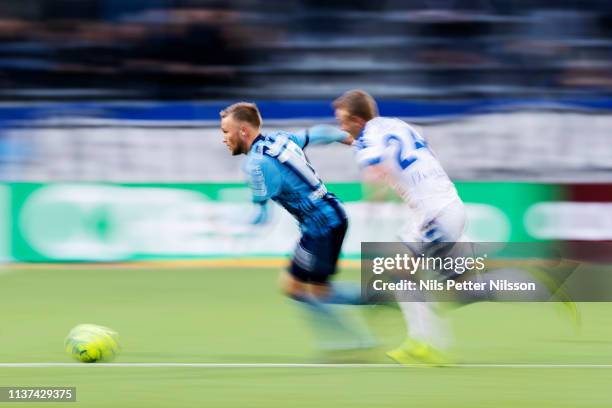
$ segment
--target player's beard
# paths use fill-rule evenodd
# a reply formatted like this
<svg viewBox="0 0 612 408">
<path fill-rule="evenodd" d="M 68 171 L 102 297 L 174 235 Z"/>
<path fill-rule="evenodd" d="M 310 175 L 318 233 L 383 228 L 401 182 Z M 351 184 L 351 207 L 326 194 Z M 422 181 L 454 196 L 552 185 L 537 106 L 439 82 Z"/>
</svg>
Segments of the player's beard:
<svg viewBox="0 0 612 408">
<path fill-rule="evenodd" d="M 232 154 L 233 156 L 240 155 L 246 153 L 245 149 L 244 148 L 244 144 L 242 140 L 237 140 L 235 145 L 232 149 Z"/>
</svg>

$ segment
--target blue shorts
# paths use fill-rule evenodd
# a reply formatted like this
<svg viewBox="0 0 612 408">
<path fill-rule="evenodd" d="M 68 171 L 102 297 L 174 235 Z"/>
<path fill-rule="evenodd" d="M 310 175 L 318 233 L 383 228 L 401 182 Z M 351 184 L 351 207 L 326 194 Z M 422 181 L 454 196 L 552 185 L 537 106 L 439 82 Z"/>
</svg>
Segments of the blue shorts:
<svg viewBox="0 0 612 408">
<path fill-rule="evenodd" d="M 320 236 L 303 235 L 300 240 L 296 249 L 290 265 L 289 272 L 293 277 L 302 282 L 306 283 L 323 284 L 327 283 L 332 275 L 334 275 L 337 269 L 337 263 L 348 226 L 348 221 L 344 220 L 341 224 L 331 229 L 327 234 Z"/>
</svg>

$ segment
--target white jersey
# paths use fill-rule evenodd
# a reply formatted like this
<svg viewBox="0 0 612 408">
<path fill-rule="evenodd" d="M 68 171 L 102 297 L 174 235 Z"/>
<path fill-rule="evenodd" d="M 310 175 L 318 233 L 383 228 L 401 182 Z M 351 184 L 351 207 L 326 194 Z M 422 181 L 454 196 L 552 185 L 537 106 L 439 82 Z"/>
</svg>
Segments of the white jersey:
<svg viewBox="0 0 612 408">
<path fill-rule="evenodd" d="M 377 117 L 367 122 L 361 135 L 353 144 L 356 150 L 356 157 L 359 164 L 362 168 L 370 165 L 379 164 L 383 165 L 389 178 L 389 183 L 404 200 L 425 219 L 430 219 L 434 217 L 445 207 L 455 201 L 460 200 L 454 185 L 421 135 L 411 126 L 402 120 L 395 118 Z"/>
</svg>

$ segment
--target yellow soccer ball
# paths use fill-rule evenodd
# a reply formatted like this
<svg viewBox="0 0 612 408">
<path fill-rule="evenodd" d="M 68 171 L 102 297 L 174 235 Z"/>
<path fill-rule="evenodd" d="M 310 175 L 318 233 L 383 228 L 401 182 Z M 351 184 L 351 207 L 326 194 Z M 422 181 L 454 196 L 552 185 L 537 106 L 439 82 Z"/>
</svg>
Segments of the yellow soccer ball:
<svg viewBox="0 0 612 408">
<path fill-rule="evenodd" d="M 65 349 L 68 354 L 79 361 L 87 363 L 112 361 L 120 351 L 119 341 L 117 332 L 109 328 L 92 324 L 82 324 L 73 328 L 69 333 L 65 341 Z"/>
</svg>

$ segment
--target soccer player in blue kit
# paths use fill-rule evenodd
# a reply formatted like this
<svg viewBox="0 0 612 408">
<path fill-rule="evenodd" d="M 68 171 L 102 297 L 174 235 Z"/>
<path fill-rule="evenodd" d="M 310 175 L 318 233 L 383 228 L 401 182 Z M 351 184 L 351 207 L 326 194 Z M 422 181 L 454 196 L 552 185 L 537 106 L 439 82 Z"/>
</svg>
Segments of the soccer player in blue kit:
<svg viewBox="0 0 612 408">
<path fill-rule="evenodd" d="M 363 304 L 359 285 L 333 284 L 329 281 L 337 269 L 337 263 L 348 226 L 348 220 L 343 204 L 328 190 L 301 150 L 310 144 L 337 142 L 345 138 L 346 134 L 335 132 L 317 132 L 316 126 L 313 131 L 300 134 L 277 132 L 265 135 L 261 133 L 262 119 L 257 106 L 251 103 L 241 102 L 229 106 L 220 112 L 224 142 L 233 155 L 247 155 L 243 168 L 246 174 L 255 204 L 260 206 L 260 220 L 266 218 L 268 201 L 273 200 L 286 209 L 299 223 L 301 238 L 296 248 L 288 271 L 281 275 L 281 287 L 285 294 L 298 302 L 301 307 L 305 308 L 320 336 L 322 332 L 341 332 L 343 340 L 340 344 L 335 340 L 321 344 L 321 348 L 332 349 L 360 348 L 372 346 L 373 341 L 366 329 L 342 319 L 329 304 Z"/>
</svg>

